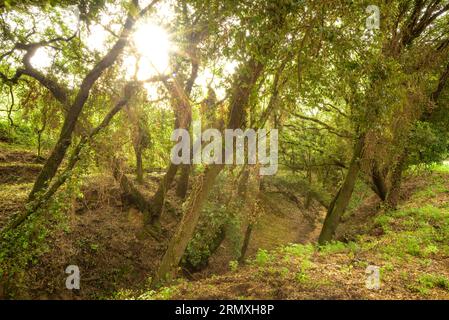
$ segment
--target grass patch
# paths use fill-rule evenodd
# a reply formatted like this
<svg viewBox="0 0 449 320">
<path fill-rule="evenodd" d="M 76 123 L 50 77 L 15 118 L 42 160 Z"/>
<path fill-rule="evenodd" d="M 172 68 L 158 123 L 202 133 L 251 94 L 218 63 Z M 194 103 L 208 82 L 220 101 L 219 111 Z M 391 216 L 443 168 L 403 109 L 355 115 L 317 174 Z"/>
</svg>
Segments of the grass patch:
<svg viewBox="0 0 449 320">
<path fill-rule="evenodd" d="M 419 208 L 413 208 L 388 212 L 376 218 L 375 223 L 383 228 L 386 234 L 382 241 L 381 252 L 389 256 L 394 257 L 405 258 L 407 255 L 422 258 L 426 258 L 441 251 L 447 250 L 446 245 L 449 241 L 449 210 L 445 208 L 440 208 L 429 205 Z"/>
<path fill-rule="evenodd" d="M 441 179 L 435 178 L 435 181 L 429 186 L 428 187 L 413 194 L 411 200 L 420 200 L 424 199 L 435 198 L 438 194 L 445 193 L 449 192 L 449 188 L 445 186 L 444 181 L 441 181 Z"/>
<path fill-rule="evenodd" d="M 446 162 L 431 165 L 430 170 L 433 172 L 440 173 L 449 174 L 449 161 L 444 161 Z"/>
<path fill-rule="evenodd" d="M 442 275 L 428 274 L 424 274 L 420 276 L 419 276 L 415 284 L 411 286 L 411 289 L 420 293 L 421 294 L 425 295 L 429 294 L 429 291 L 433 289 L 438 288 L 446 291 L 449 292 L 449 279 L 446 277 Z"/>
<path fill-rule="evenodd" d="M 330 254 L 341 253 L 354 252 L 358 250 L 358 245 L 354 242 L 345 243 L 337 241 L 333 241 L 323 246 L 320 246 L 319 249 L 320 253 L 324 255 Z"/>
<path fill-rule="evenodd" d="M 295 244 L 291 244 L 282 248 L 282 252 L 287 255 L 292 256 L 304 258 L 308 258 L 314 253 L 315 249 L 313 245 L 307 244 L 309 245 Z"/>
</svg>

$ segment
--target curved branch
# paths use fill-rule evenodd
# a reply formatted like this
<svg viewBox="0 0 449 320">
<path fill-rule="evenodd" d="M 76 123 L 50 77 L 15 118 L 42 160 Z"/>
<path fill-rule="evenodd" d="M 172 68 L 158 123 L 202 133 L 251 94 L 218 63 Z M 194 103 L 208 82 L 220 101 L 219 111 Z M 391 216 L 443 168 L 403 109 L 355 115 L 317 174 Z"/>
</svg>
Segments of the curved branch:
<svg viewBox="0 0 449 320">
<path fill-rule="evenodd" d="M 353 135 L 345 130 L 344 132 L 341 132 L 337 129 L 318 119 L 306 116 L 300 114 L 294 113 L 294 116 L 304 120 L 313 122 L 321 126 L 328 131 L 340 137 L 352 139 Z M 284 126 L 290 128 L 295 127 L 292 125 L 288 125 L 288 124 Z"/>
</svg>

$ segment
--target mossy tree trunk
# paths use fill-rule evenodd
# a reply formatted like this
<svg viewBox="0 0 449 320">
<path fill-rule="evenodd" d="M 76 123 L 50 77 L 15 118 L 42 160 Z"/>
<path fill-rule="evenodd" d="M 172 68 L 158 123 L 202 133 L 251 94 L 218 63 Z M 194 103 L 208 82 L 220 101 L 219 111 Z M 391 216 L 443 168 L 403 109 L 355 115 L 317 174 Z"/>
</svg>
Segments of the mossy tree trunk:
<svg viewBox="0 0 449 320">
<path fill-rule="evenodd" d="M 249 222 L 246 228 L 246 229 L 242 246 L 240 256 L 238 260 L 239 263 L 243 263 L 245 259 L 246 253 L 248 248 L 252 233 L 253 227 L 253 223 Z"/>
<path fill-rule="evenodd" d="M 183 164 L 182 166 L 181 164 L 181 172 L 177 186 L 176 193 L 179 198 L 183 199 L 185 198 L 187 194 L 189 181 L 190 175 L 191 166 L 187 164 Z"/>
<path fill-rule="evenodd" d="M 396 209 L 400 199 L 400 195 L 402 180 L 402 175 L 407 159 L 407 150 L 404 150 L 400 156 L 399 156 L 397 161 L 393 168 L 390 178 L 390 188 L 386 198 L 386 204 L 389 209 Z"/>
<path fill-rule="evenodd" d="M 135 150 L 136 158 L 136 174 L 137 182 L 140 184 L 144 183 L 143 182 L 143 167 L 142 154 L 142 150 L 141 148 L 137 148 L 137 150 Z"/>
<path fill-rule="evenodd" d="M 156 192 L 151 201 L 152 205 L 150 219 L 145 222 L 154 225 L 158 224 L 164 207 L 166 194 L 170 187 L 178 170 L 178 165 L 170 163 L 166 173 L 159 186 Z"/>
<path fill-rule="evenodd" d="M 388 188 L 385 181 L 386 173 L 380 169 L 379 165 L 377 161 L 374 161 L 371 170 L 371 177 L 373 186 L 373 190 L 379 197 L 382 201 L 385 201 L 387 196 L 388 190 Z"/>
<path fill-rule="evenodd" d="M 213 165 L 206 169 L 204 173 L 198 177 L 198 181 L 194 186 L 188 199 L 186 205 L 182 219 L 175 233 L 171 239 L 158 269 L 151 285 L 156 286 L 162 283 L 172 280 L 176 273 L 177 267 L 193 234 L 199 219 L 202 206 L 214 184 L 215 179 L 223 168 L 223 165 Z"/>
<path fill-rule="evenodd" d="M 344 182 L 329 208 L 320 234 L 319 239 L 319 244 L 324 244 L 332 240 L 340 220 L 348 205 L 351 198 L 360 168 L 360 162 L 363 152 L 364 140 L 364 135 L 361 135 L 357 140 L 354 149 L 353 156 L 346 175 Z"/>
<path fill-rule="evenodd" d="M 169 242 L 168 247 L 152 282 L 153 287 L 157 286 L 163 282 L 171 280 L 193 234 L 199 219 L 202 207 L 209 193 L 212 188 L 216 178 L 223 168 L 223 164 L 214 164 L 207 167 L 202 175 L 198 177 L 198 181 L 194 184 L 190 195 L 187 200 L 182 219 L 176 232 Z M 248 103 L 250 95 L 263 70 L 263 64 L 251 58 L 248 63 L 242 66 L 238 72 L 233 85 L 233 89 L 230 104 L 230 113 L 228 123 L 228 128 L 231 129 L 241 128 L 243 124 L 245 109 Z"/>
</svg>

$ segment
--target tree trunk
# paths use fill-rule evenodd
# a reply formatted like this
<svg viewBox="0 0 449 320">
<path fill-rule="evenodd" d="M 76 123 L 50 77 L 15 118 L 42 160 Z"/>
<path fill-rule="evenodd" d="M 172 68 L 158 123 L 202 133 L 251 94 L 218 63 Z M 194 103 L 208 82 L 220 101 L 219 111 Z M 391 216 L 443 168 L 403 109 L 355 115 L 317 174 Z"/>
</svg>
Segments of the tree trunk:
<svg viewBox="0 0 449 320">
<path fill-rule="evenodd" d="M 121 188 L 126 195 L 133 204 L 143 213 L 147 220 L 150 212 L 150 204 L 144 196 L 126 176 L 121 167 L 119 159 L 113 158 L 113 175 L 115 179 L 119 182 Z"/>
<path fill-rule="evenodd" d="M 176 80 L 172 86 L 166 85 L 170 92 L 171 92 L 175 111 L 175 123 L 174 125 L 175 129 L 188 129 L 191 122 L 191 106 L 189 100 L 194 80 L 196 79 L 198 70 L 198 64 L 193 61 L 192 66 L 191 75 L 184 89 L 180 85 Z M 159 223 L 160 217 L 162 214 L 166 194 L 170 187 L 176 175 L 179 166 L 170 162 L 167 172 L 159 186 L 152 200 L 154 202 L 151 217 L 150 221 L 145 222 L 154 225 Z M 188 175 L 187 177 L 187 184 L 188 182 Z M 185 193 L 187 190 L 187 185 L 186 187 Z"/>
<path fill-rule="evenodd" d="M 386 204 L 389 209 L 396 210 L 400 197 L 400 192 L 402 180 L 402 174 L 406 163 L 407 157 L 407 150 L 404 150 L 398 159 L 393 169 L 390 179 L 391 183 L 390 184 L 390 189 L 387 195 L 386 200 Z"/>
<path fill-rule="evenodd" d="M 364 135 L 361 135 L 358 139 L 354 148 L 354 153 L 343 184 L 333 201 L 332 205 L 330 206 L 319 237 L 319 244 L 324 244 L 332 240 L 333 237 L 340 220 L 348 205 L 351 198 L 357 177 L 360 170 L 360 160 L 363 153 L 364 139 Z"/>
<path fill-rule="evenodd" d="M 143 173 L 142 154 L 142 148 L 139 146 L 138 146 L 134 148 L 135 152 L 136 160 L 136 174 L 137 182 L 140 184 L 144 183 L 143 182 Z"/>
<path fill-rule="evenodd" d="M 152 199 L 151 218 L 145 222 L 153 225 L 158 224 L 161 215 L 164 207 L 166 193 L 169 189 L 176 175 L 178 169 L 178 165 L 171 163 L 170 164 L 167 171 L 158 189 Z"/>
<path fill-rule="evenodd" d="M 156 286 L 165 280 L 169 280 L 174 276 L 174 271 L 178 265 L 193 234 L 195 228 L 198 222 L 203 203 L 207 198 L 216 178 L 224 166 L 216 164 L 208 167 L 193 188 L 187 201 L 182 220 L 176 232 L 170 241 L 166 252 L 152 282 L 152 286 Z M 242 66 L 237 74 L 233 87 L 233 92 L 230 101 L 230 111 L 228 123 L 228 129 L 242 128 L 245 110 L 248 103 L 250 94 L 261 74 L 264 66 L 255 59 L 250 59 L 248 63 Z"/>
<path fill-rule="evenodd" d="M 181 172 L 176 191 L 177 196 L 181 198 L 181 199 L 185 199 L 185 198 L 187 194 L 188 187 L 191 167 L 187 164 L 183 164 L 182 166 L 181 164 Z"/>
<path fill-rule="evenodd" d="M 40 158 L 41 156 L 42 142 L 41 144 L 42 138 L 42 131 L 39 130 L 37 134 L 38 134 L 37 141 L 37 157 Z"/>
<path fill-rule="evenodd" d="M 253 224 L 251 223 L 249 223 L 246 229 L 243 244 L 241 250 L 240 256 L 238 260 L 239 263 L 243 263 L 245 258 L 246 253 L 248 248 L 253 228 Z"/>
<path fill-rule="evenodd" d="M 182 219 L 177 230 L 171 239 L 158 269 L 154 277 L 152 284 L 153 287 L 170 280 L 175 276 L 175 271 L 182 257 L 189 242 L 193 235 L 194 231 L 199 219 L 202 206 L 208 195 L 214 183 L 215 179 L 223 168 L 223 165 L 213 165 L 208 167 L 194 187 L 189 198 L 188 198 Z"/>
<path fill-rule="evenodd" d="M 379 197 L 382 201 L 386 200 L 388 190 L 387 186 L 385 182 L 385 175 L 380 169 L 377 161 L 374 161 L 371 173 L 372 182 L 374 187 L 373 190 Z"/>
<path fill-rule="evenodd" d="M 247 191 L 247 183 L 250 175 L 250 171 L 247 167 L 246 164 L 243 169 L 239 180 L 237 189 L 237 193 L 240 198 L 245 199 Z"/>
<path fill-rule="evenodd" d="M 310 189 L 309 189 L 306 195 L 305 203 L 304 205 L 305 209 L 309 209 L 310 205 L 311 205 L 312 197 L 312 193 Z M 312 170 L 310 166 L 308 166 L 307 171 L 307 178 L 309 185 L 312 185 Z M 309 162 L 310 160 L 310 154 L 309 156 Z"/>
</svg>

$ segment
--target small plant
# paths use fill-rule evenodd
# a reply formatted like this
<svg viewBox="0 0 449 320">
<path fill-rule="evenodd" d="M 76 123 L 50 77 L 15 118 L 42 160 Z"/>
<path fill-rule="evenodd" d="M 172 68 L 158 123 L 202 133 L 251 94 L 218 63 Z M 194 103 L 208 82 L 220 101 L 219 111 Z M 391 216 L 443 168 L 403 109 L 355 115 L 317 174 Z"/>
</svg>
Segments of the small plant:
<svg viewBox="0 0 449 320">
<path fill-rule="evenodd" d="M 445 162 L 444 163 L 440 163 L 431 165 L 430 170 L 434 172 L 441 173 L 448 173 L 449 175 L 449 163 Z"/>
<path fill-rule="evenodd" d="M 357 249 L 357 245 L 356 244 L 351 242 L 347 244 L 342 242 L 336 241 L 334 241 L 320 247 L 320 252 L 323 254 L 329 254 L 345 252 L 352 252 L 356 250 Z"/>
<path fill-rule="evenodd" d="M 427 274 L 423 274 L 418 278 L 417 283 L 416 285 L 412 286 L 412 289 L 415 290 L 424 295 L 428 294 L 430 289 L 439 288 L 449 292 L 449 279 L 446 277 L 441 275 Z"/>
<path fill-rule="evenodd" d="M 375 218 L 375 224 L 379 226 L 386 232 L 390 231 L 390 225 L 393 219 L 391 216 L 387 215 L 381 215 Z"/>
<path fill-rule="evenodd" d="M 299 284 L 304 284 L 308 282 L 309 280 L 309 276 L 303 271 L 301 271 L 296 274 L 295 279 Z"/>
<path fill-rule="evenodd" d="M 267 264 L 271 259 L 271 257 L 267 250 L 263 249 L 259 249 L 256 256 L 255 260 L 256 262 L 259 266 L 263 266 Z"/>
<path fill-rule="evenodd" d="M 437 254 L 439 251 L 438 247 L 435 245 L 431 244 L 427 246 L 423 249 L 423 256 L 428 256 L 432 254 Z"/>
<path fill-rule="evenodd" d="M 165 287 L 161 289 L 159 293 L 159 297 L 163 300 L 167 300 L 171 298 L 171 297 L 175 292 L 176 291 L 169 287 Z"/>
<path fill-rule="evenodd" d="M 287 277 L 289 273 L 289 269 L 285 267 L 283 267 L 282 269 L 281 267 L 280 273 L 282 278 L 286 278 Z"/>
<path fill-rule="evenodd" d="M 381 268 L 381 272 L 388 271 L 386 272 L 390 272 L 394 270 L 394 265 L 390 262 L 388 262 Z"/>
<path fill-rule="evenodd" d="M 151 290 L 147 291 L 140 295 L 137 299 L 142 300 L 167 300 L 171 299 L 173 295 L 177 292 L 177 288 L 171 287 L 163 287 L 158 290 Z"/>
<path fill-rule="evenodd" d="M 342 265 L 340 268 L 340 272 L 344 274 L 351 274 L 353 269 L 353 266 L 351 265 Z"/>
<path fill-rule="evenodd" d="M 229 266 L 231 271 L 233 272 L 237 271 L 239 265 L 238 262 L 239 261 L 233 260 L 229 262 Z"/>
</svg>

